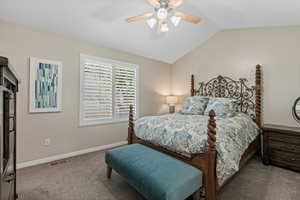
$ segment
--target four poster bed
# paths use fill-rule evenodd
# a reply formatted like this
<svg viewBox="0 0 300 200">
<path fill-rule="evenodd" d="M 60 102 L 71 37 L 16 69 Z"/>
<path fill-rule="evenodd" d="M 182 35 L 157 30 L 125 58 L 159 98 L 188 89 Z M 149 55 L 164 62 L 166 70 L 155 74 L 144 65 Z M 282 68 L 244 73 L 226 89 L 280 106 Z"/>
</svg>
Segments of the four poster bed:
<svg viewBox="0 0 300 200">
<path fill-rule="evenodd" d="M 226 184 L 219 185 L 217 179 L 217 174 L 216 170 L 217 166 L 217 157 L 218 153 L 216 148 L 217 140 L 216 134 L 220 133 L 221 131 L 217 129 L 216 117 L 215 113 L 212 109 L 209 114 L 207 129 L 207 147 L 205 152 L 192 154 L 189 156 L 176 152 L 172 151 L 169 149 L 152 143 L 152 142 L 142 139 L 135 134 L 135 124 L 133 114 L 133 107 L 130 106 L 129 116 L 128 139 L 128 144 L 139 143 L 147 146 L 185 162 L 197 168 L 203 172 L 203 194 L 207 200 L 216 200 L 217 196 L 217 192 Z M 245 79 L 234 80 L 230 78 L 222 76 L 212 79 L 206 83 L 201 82 L 198 89 L 195 88 L 194 74 L 191 78 L 191 96 L 198 96 L 221 97 L 234 99 L 238 101 L 238 111 L 246 114 L 254 121 L 258 128 L 261 128 L 261 90 L 262 86 L 261 81 L 261 65 L 256 65 L 255 86 L 250 87 L 246 85 L 247 80 Z M 252 142 L 244 149 L 246 149 L 242 155 L 238 167 L 241 168 L 246 164 L 259 149 L 260 145 L 260 134 L 258 134 Z M 228 178 L 225 183 L 228 182 Z"/>
</svg>

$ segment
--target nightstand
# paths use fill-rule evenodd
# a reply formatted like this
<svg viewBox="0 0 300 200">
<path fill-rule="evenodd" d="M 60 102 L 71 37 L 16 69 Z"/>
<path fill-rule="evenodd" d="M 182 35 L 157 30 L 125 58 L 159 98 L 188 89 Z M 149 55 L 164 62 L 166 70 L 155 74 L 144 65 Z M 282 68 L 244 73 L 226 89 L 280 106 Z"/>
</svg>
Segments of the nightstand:
<svg viewBox="0 0 300 200">
<path fill-rule="evenodd" d="M 300 171 L 300 128 L 283 126 L 267 124 L 263 126 L 263 161 L 265 165 L 271 164 L 290 169 Z"/>
</svg>

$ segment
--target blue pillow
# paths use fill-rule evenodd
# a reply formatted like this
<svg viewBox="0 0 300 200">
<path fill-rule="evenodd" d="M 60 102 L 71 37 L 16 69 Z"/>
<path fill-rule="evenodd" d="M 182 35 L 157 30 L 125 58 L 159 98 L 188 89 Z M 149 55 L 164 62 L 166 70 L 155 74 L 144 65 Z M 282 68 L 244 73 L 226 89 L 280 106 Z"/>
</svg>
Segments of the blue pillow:
<svg viewBox="0 0 300 200">
<path fill-rule="evenodd" d="M 209 97 L 199 96 L 189 96 L 191 97 L 186 97 L 183 103 L 180 113 L 185 114 L 199 115 L 203 115 L 209 100 Z"/>
<path fill-rule="evenodd" d="M 217 98 L 211 97 L 209 100 L 208 104 L 204 113 L 204 115 L 208 115 L 211 110 L 214 110 L 216 114 L 216 116 L 221 117 L 232 117 L 235 115 L 237 106 L 237 100 L 228 98 Z"/>
</svg>

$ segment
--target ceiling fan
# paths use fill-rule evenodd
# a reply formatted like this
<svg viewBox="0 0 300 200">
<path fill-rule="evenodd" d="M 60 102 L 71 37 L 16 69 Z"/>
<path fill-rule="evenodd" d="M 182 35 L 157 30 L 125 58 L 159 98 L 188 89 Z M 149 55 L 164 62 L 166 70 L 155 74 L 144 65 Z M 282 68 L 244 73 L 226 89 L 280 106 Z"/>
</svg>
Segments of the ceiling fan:
<svg viewBox="0 0 300 200">
<path fill-rule="evenodd" d="M 145 14 L 129 18 L 126 21 L 129 23 L 138 21 L 143 20 L 147 20 L 147 25 L 148 23 L 149 27 L 153 29 L 156 25 L 157 27 L 157 32 L 168 32 L 169 30 L 168 24 L 170 20 L 174 26 L 178 26 L 181 20 L 181 19 L 190 23 L 197 24 L 202 20 L 201 18 L 188 14 L 183 13 L 181 12 L 175 11 L 176 8 L 182 4 L 184 0 L 147 0 L 150 4 L 154 6 L 154 14 L 153 12 L 145 13 Z"/>
</svg>

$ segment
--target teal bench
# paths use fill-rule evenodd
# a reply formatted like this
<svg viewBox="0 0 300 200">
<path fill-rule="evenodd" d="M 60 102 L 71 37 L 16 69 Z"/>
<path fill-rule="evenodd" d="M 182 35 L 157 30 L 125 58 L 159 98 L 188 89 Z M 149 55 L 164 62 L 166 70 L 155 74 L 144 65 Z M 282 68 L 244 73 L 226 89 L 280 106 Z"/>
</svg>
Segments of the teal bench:
<svg viewBox="0 0 300 200">
<path fill-rule="evenodd" d="M 105 159 L 107 166 L 107 178 L 110 179 L 112 170 L 113 169 L 121 176 L 125 179 L 125 181 L 133 187 L 148 200 L 184 200 L 192 195 L 193 195 L 193 199 L 198 200 L 200 195 L 199 191 L 202 184 L 202 172 L 192 166 L 140 144 L 133 144 L 106 151 Z"/>
</svg>

